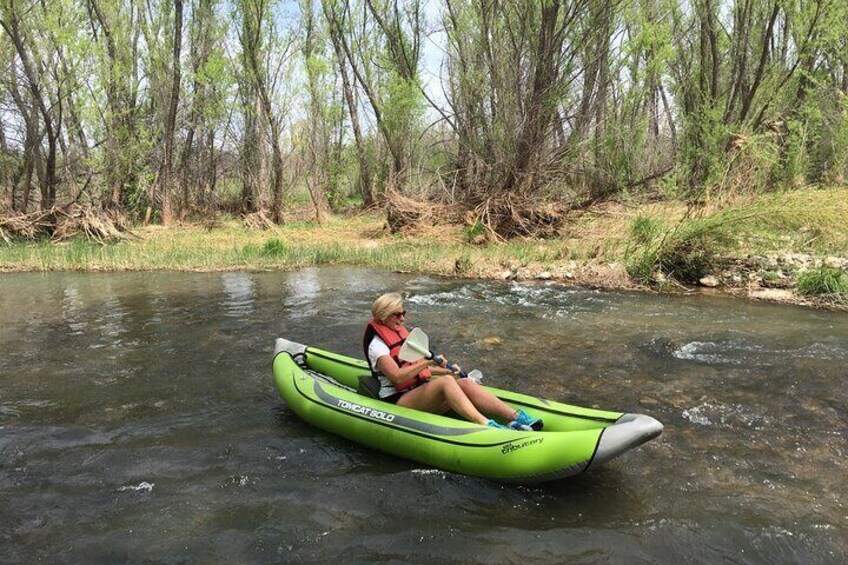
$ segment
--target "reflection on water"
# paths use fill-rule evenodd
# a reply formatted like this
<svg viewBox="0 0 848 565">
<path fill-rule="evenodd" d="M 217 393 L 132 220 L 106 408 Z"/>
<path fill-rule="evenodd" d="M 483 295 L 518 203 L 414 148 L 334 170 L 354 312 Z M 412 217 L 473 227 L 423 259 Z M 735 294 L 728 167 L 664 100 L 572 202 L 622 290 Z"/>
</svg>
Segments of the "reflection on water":
<svg viewBox="0 0 848 565">
<path fill-rule="evenodd" d="M 63 289 L 63 298 L 61 304 L 62 307 L 63 321 L 68 327 L 69 331 L 72 335 L 81 335 L 87 328 L 87 323 L 83 316 L 83 311 L 84 305 L 79 290 L 73 286 L 69 285 Z"/>
<path fill-rule="evenodd" d="M 228 272 L 221 275 L 221 280 L 226 298 L 221 303 L 226 313 L 234 317 L 248 316 L 254 312 L 255 284 L 253 277 L 246 273 L 232 273 Z"/>
<path fill-rule="evenodd" d="M 318 269 L 312 268 L 307 268 L 291 275 L 286 282 L 288 293 L 284 301 L 288 316 L 292 318 L 308 318 L 315 317 L 318 311 L 321 288 L 321 283 Z"/>
<path fill-rule="evenodd" d="M 261 562 L 364 560 L 479 562 L 660 562 L 837 563 L 848 559 L 848 515 L 845 493 L 848 394 L 842 385 L 848 364 L 848 319 L 843 315 L 712 297 L 662 297 L 527 284 L 453 281 L 348 268 L 327 268 L 285 273 L 3 275 L 0 287 L 0 562 L 184 561 Z M 664 435 L 594 473 L 535 487 L 510 487 L 431 469 L 371 451 L 305 425 L 279 401 L 270 376 L 270 352 L 276 335 L 359 356 L 361 333 L 375 295 L 388 290 L 408 291 L 408 323 L 425 327 L 434 345 L 467 368 L 479 368 L 493 385 L 588 406 L 648 413 L 665 423 Z"/>
</svg>

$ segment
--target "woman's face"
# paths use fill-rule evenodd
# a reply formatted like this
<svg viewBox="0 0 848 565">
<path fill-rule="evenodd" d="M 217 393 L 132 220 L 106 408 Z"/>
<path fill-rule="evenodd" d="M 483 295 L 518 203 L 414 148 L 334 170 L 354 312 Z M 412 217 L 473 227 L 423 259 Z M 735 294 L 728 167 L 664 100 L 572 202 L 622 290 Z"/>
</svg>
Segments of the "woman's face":
<svg viewBox="0 0 848 565">
<path fill-rule="evenodd" d="M 404 306 L 401 304 L 396 307 L 393 311 L 387 318 L 384 323 L 393 330 L 398 331 L 402 327 L 405 320 L 405 316 L 406 312 Z"/>
</svg>

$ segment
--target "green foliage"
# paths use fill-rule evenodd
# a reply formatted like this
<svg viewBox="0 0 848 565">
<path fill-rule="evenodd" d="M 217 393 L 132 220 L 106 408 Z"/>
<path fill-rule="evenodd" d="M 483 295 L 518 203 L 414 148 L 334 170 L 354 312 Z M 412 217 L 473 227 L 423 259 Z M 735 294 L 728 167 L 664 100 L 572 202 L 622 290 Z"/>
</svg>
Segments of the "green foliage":
<svg viewBox="0 0 848 565">
<path fill-rule="evenodd" d="M 394 73 L 390 78 L 385 86 L 385 101 L 382 108 L 386 127 L 393 132 L 403 133 L 417 127 L 417 123 L 421 115 L 423 98 L 417 80 L 409 80 Z"/>
<path fill-rule="evenodd" d="M 848 298 L 848 273 L 840 269 L 824 267 L 819 269 L 804 272 L 798 277 L 797 290 L 799 294 L 806 296 L 829 296 L 841 298 Z"/>
<path fill-rule="evenodd" d="M 641 192 L 699 203 L 784 190 L 812 183 L 843 184 L 848 176 L 848 98 L 844 91 L 848 2 L 682 2 L 669 0 L 622 3 L 484 2 L 352 1 L 204 0 L 185 4 L 178 114 L 172 195 L 189 209 L 245 210 L 268 204 L 271 190 L 282 191 L 272 158 L 287 155 L 283 177 L 300 175 L 292 193 L 307 185 L 321 188 L 333 211 L 357 202 L 361 148 L 377 196 L 388 181 L 427 190 L 444 182 L 454 199 L 472 204 L 513 191 L 546 198 L 552 185 L 573 202 Z M 165 118 L 169 113 L 175 15 L 174 2 L 51 0 L 51 2 L 0 2 L 3 21 L 15 20 L 35 76 L 29 78 L 9 34 L 0 29 L 0 96 L 5 154 L 0 156 L 0 200 L 22 203 L 23 171 L 34 170 L 30 212 L 45 181 L 46 124 L 32 93 L 41 92 L 63 143 L 57 157 L 59 204 L 78 198 L 117 207 L 136 219 L 159 203 L 152 195 L 162 163 Z M 437 27 L 444 32 L 443 81 L 424 80 L 438 61 L 423 57 L 426 34 Z M 364 120 L 363 135 L 355 141 L 342 85 L 342 67 L 355 90 L 354 115 Z M 819 245 L 829 231 L 818 225 L 808 228 L 811 245 Z M 435 102 L 433 125 L 425 127 L 427 97 Z M 39 139 L 27 141 L 27 118 Z M 308 9 L 312 27 L 309 40 L 303 22 Z M 335 28 L 325 14 L 325 8 L 338 16 Z M 286 204 L 311 205 L 297 196 Z M 473 225 L 465 235 L 472 240 L 479 235 Z M 655 245 L 670 238 L 653 234 Z"/>
<path fill-rule="evenodd" d="M 241 250 L 240 255 L 244 260 L 248 261 L 257 258 L 263 254 L 263 249 L 256 244 L 252 243 L 248 243 L 243 246 Z"/>
<path fill-rule="evenodd" d="M 833 124 L 831 147 L 831 160 L 827 169 L 825 182 L 844 182 L 848 177 L 848 96 L 843 96 L 839 99 L 837 117 L 833 120 Z"/>
<path fill-rule="evenodd" d="M 719 185 L 722 179 L 721 173 L 724 166 L 724 153 L 728 135 L 727 127 L 721 120 L 722 109 L 717 104 L 714 106 L 704 106 L 684 116 L 682 141 L 679 151 L 679 159 L 686 176 L 685 189 L 686 200 L 691 203 L 700 203 L 704 201 L 708 187 Z"/>
<path fill-rule="evenodd" d="M 781 273 L 773 271 L 766 271 L 762 276 L 763 281 L 770 282 L 775 282 L 781 278 Z"/>
<path fill-rule="evenodd" d="M 625 254 L 625 265 L 633 279 L 649 284 L 657 271 L 682 283 L 693 284 L 719 266 L 722 254 L 731 248 L 737 242 L 734 234 L 741 217 L 733 212 L 715 214 L 704 218 L 692 219 L 687 218 L 666 230 L 662 221 L 644 217 L 637 218 L 631 227 L 631 234 Z"/>
<path fill-rule="evenodd" d="M 730 248 L 735 241 L 732 232 L 732 226 L 720 218 L 709 218 L 690 222 L 682 225 L 680 230 L 672 234 L 658 250 L 657 265 L 662 272 L 679 281 L 686 283 L 694 283 L 717 267 L 720 262 L 720 254 Z"/>
<path fill-rule="evenodd" d="M 631 226 L 630 239 L 638 245 L 647 245 L 654 241 L 661 234 L 663 226 L 663 220 L 652 218 L 645 216 L 638 216 L 633 222 Z"/>
<path fill-rule="evenodd" d="M 631 277 L 641 282 L 646 283 L 650 282 L 657 264 L 658 249 L 663 228 L 662 220 L 639 215 L 633 222 L 630 229 L 630 234 L 624 254 L 625 265 Z"/>
<path fill-rule="evenodd" d="M 262 248 L 262 255 L 268 257 L 278 257 L 285 256 L 289 251 L 288 247 L 286 246 L 284 242 L 277 238 L 273 238 L 266 241 Z"/>
<path fill-rule="evenodd" d="M 484 225 L 481 221 L 477 220 L 472 224 L 465 227 L 463 231 L 465 238 L 468 242 L 476 242 L 485 235 L 486 229 Z"/>
</svg>

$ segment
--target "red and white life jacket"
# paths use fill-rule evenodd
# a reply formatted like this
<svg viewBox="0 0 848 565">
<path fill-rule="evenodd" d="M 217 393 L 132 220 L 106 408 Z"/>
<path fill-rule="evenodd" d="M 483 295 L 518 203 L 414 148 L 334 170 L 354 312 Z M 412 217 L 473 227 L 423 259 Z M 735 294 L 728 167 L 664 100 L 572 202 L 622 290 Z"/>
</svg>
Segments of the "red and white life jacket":
<svg viewBox="0 0 848 565">
<path fill-rule="evenodd" d="M 364 354 L 373 375 L 378 376 L 383 375 L 371 362 L 368 352 L 369 346 L 374 337 L 378 336 L 388 347 L 392 358 L 400 368 L 412 364 L 399 358 L 399 352 L 410 332 L 402 325 L 399 332 L 373 319 L 366 325 L 363 341 Z M 429 380 L 432 375 L 431 371 L 425 368 L 416 375 L 400 383 L 393 383 L 396 391 L 401 392 L 409 390 Z"/>
</svg>

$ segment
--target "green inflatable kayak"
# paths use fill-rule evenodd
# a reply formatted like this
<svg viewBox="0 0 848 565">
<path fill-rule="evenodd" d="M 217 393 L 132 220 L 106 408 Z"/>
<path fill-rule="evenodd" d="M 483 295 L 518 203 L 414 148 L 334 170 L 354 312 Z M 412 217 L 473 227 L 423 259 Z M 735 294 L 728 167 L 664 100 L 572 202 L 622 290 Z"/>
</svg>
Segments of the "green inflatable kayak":
<svg viewBox="0 0 848 565">
<path fill-rule="evenodd" d="M 312 425 L 381 451 L 441 469 L 499 481 L 526 483 L 554 480 L 584 472 L 660 435 L 663 425 L 650 416 L 597 410 L 573 406 L 489 387 L 490 391 L 515 408 L 522 408 L 544 421 L 544 430 L 538 432 L 497 429 L 445 415 L 437 415 L 399 406 L 356 393 L 359 377 L 371 374 L 365 361 L 277 338 L 273 363 L 273 372 L 277 388 L 284 401 L 300 418 Z"/>
</svg>

